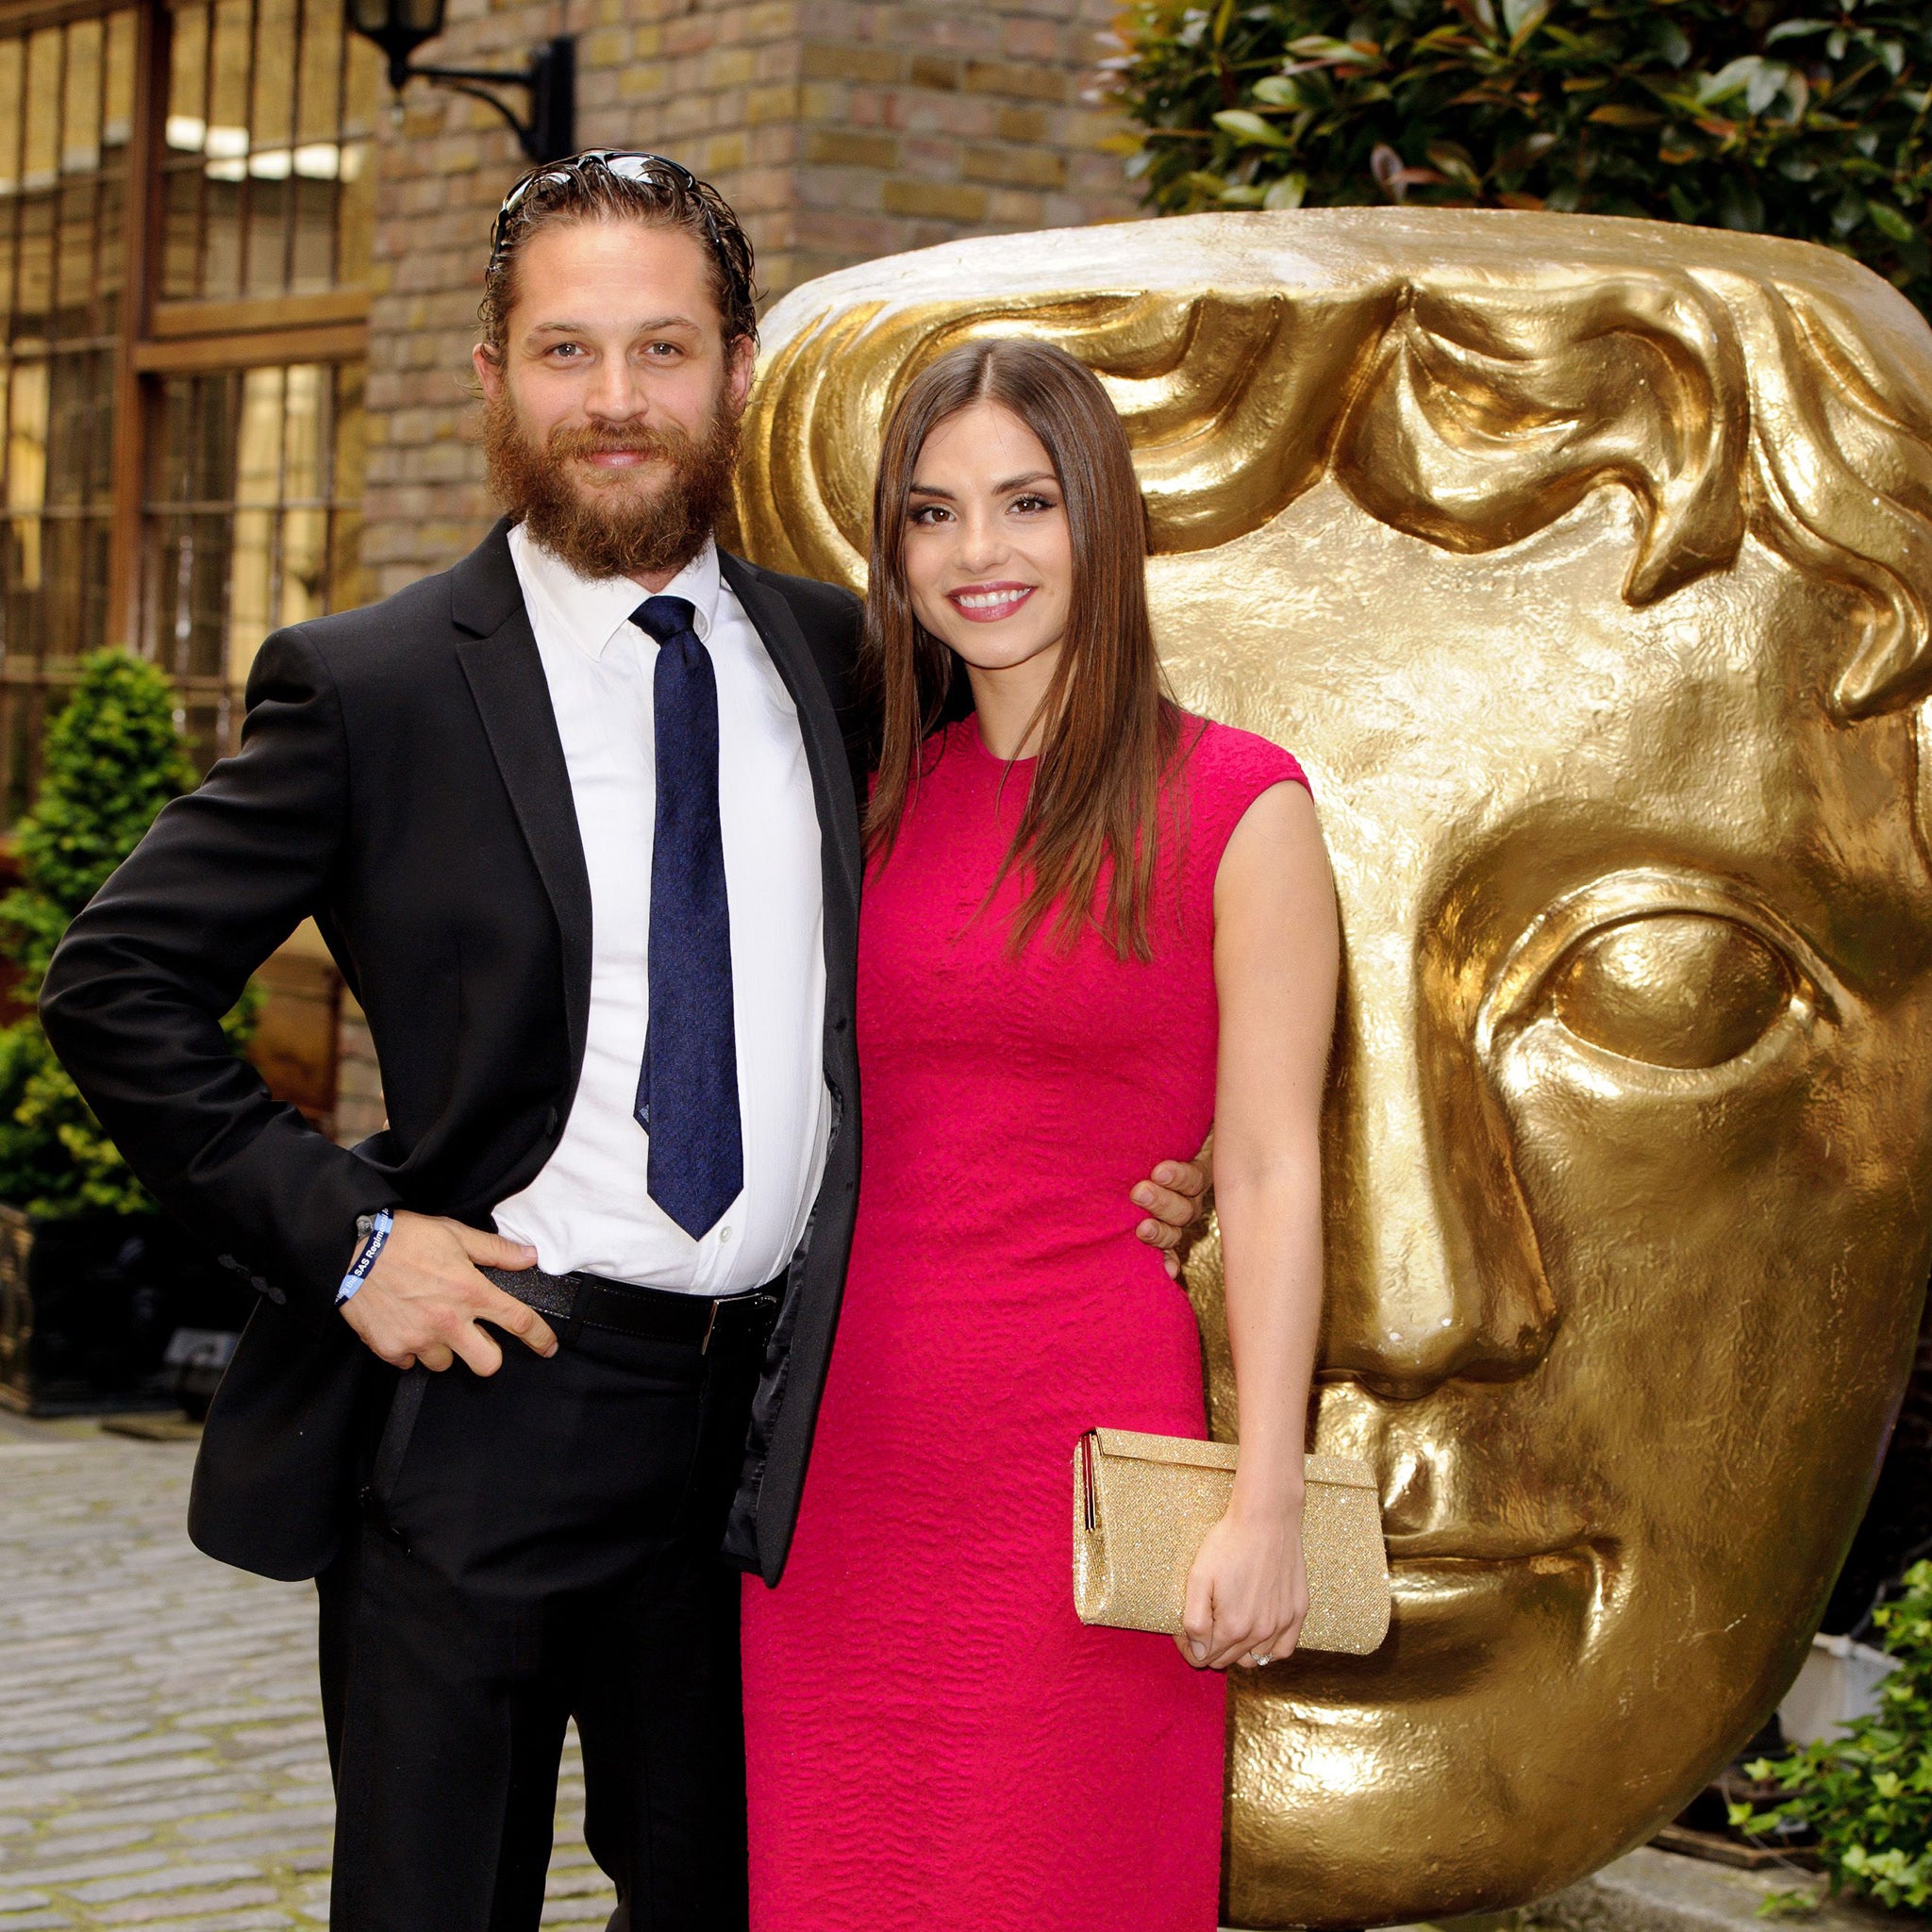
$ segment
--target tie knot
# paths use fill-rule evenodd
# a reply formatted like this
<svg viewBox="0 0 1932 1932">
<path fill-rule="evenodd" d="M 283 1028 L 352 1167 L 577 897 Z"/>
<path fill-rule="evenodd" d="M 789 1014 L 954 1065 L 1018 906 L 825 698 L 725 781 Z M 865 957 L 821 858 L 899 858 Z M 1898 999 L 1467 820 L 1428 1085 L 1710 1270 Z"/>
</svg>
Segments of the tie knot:
<svg viewBox="0 0 1932 1932">
<path fill-rule="evenodd" d="M 647 599 L 633 611 L 630 621 L 663 645 L 682 632 L 694 632 L 695 606 L 686 598 L 658 594 Z"/>
</svg>

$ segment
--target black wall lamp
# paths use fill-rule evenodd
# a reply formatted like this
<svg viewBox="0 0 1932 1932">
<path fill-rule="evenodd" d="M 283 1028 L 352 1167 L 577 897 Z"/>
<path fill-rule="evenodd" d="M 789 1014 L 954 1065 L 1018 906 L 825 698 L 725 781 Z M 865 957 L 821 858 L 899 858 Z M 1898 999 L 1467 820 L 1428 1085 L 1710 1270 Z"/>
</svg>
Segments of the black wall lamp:
<svg viewBox="0 0 1932 1932">
<path fill-rule="evenodd" d="M 525 155 L 536 164 L 562 158 L 575 152 L 575 40 L 570 35 L 557 36 L 533 52 L 525 69 L 507 71 L 411 65 L 410 57 L 417 47 L 443 32 L 445 0 L 345 0 L 348 25 L 381 48 L 387 58 L 390 85 L 399 92 L 411 78 L 424 78 L 483 101 L 494 108 L 513 129 Z M 518 86 L 528 91 L 529 121 L 521 121 L 489 87 Z"/>
</svg>

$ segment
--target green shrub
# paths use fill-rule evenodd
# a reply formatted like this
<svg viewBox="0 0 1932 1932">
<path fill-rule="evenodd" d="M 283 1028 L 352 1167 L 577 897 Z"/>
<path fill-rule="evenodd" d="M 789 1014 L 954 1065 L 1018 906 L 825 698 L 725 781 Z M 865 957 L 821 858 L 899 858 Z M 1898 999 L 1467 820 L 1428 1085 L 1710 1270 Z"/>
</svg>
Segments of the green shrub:
<svg viewBox="0 0 1932 1932">
<path fill-rule="evenodd" d="M 1853 254 L 1930 308 L 1932 10 L 1923 0 L 1364 0 L 1130 1 L 1110 85 L 1139 130 L 1129 165 L 1157 210 L 1388 204 L 1532 208 L 1641 216 L 1794 236 Z"/>
<path fill-rule="evenodd" d="M 1932 1904 L 1932 1562 L 1920 1562 L 1907 1571 L 1904 1596 L 1875 1611 L 1882 1647 L 1897 1660 L 1880 1688 L 1880 1714 L 1857 1720 L 1835 1738 L 1812 1743 L 1779 1760 L 1757 1760 L 1746 1769 L 1752 1777 L 1776 1783 L 1786 1794 L 1776 1806 L 1760 1811 L 1745 1804 L 1731 1807 L 1731 1824 L 1752 1834 L 1794 1823 L 1811 1827 L 1833 1889 L 1864 1892 L 1884 1907 L 1921 1909 Z"/>
<path fill-rule="evenodd" d="M 106 650 L 85 660 L 68 703 L 46 730 L 41 783 L 32 813 L 16 830 L 24 883 L 0 900 L 0 954 L 19 969 L 19 997 L 36 997 L 52 953 L 70 921 L 139 841 L 163 805 L 193 787 L 196 777 L 175 723 L 175 694 L 162 672 L 123 653 Z M 156 1204 L 127 1168 L 50 1048 L 35 1016 L 0 1028 L 0 1198 L 45 1221 L 95 1213 L 155 1213 Z M 260 1002 L 252 989 L 224 1024 L 238 1050 L 246 1043 Z"/>
<path fill-rule="evenodd" d="M 174 718 L 177 700 L 166 676 L 155 667 L 120 652 L 104 651 L 86 660 L 68 702 L 46 728 L 42 778 L 31 815 L 15 829 L 25 883 L 0 901 L 0 953 L 20 967 L 23 996 L 36 996 L 49 958 L 67 924 L 140 841 L 164 804 L 192 788 L 196 778 Z"/>
</svg>

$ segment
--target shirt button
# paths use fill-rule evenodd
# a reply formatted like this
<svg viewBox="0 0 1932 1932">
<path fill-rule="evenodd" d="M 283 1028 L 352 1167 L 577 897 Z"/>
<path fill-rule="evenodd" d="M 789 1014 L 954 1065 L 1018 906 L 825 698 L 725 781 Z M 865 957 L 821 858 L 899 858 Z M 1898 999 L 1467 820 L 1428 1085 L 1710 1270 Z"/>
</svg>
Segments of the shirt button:
<svg viewBox="0 0 1932 1932">
<path fill-rule="evenodd" d="M 727 1225 L 721 1228 L 719 1234 L 720 1244 L 728 1243 L 731 1238 L 731 1228 Z"/>
</svg>

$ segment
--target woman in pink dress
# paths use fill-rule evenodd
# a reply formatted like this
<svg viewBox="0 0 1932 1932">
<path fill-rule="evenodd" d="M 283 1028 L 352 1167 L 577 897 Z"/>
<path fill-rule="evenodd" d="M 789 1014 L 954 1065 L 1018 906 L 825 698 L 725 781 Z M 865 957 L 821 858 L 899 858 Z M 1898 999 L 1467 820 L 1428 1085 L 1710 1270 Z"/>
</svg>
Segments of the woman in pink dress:
<svg viewBox="0 0 1932 1932">
<path fill-rule="evenodd" d="M 746 1585 L 744 1642 L 753 1932 L 1212 1932 L 1219 1915 L 1226 1669 L 1286 1656 L 1307 1607 L 1300 1540 L 1302 1457 L 1322 1294 L 1318 1129 L 1339 948 L 1332 886 L 1302 771 L 1273 743 L 1183 714 L 1164 693 L 1146 610 L 1143 515 L 1124 429 L 1095 377 L 1058 349 L 1008 340 L 953 350 L 910 384 L 887 428 L 876 489 L 866 642 L 883 705 L 858 964 L 865 1167 L 848 1287 L 794 1544 L 778 1588 Z M 1191 1304 L 1138 1233 L 1128 1191 L 1168 1150 L 1196 1145 L 1211 1125 L 1242 1440 L 1233 1502 L 1194 1562 L 1181 1640 L 1080 1625 L 1071 1597 L 1071 1461 L 1078 1435 L 1092 1425 L 1205 1436 L 1201 1353 Z"/>
</svg>

